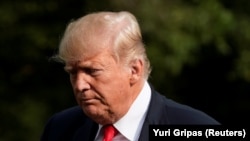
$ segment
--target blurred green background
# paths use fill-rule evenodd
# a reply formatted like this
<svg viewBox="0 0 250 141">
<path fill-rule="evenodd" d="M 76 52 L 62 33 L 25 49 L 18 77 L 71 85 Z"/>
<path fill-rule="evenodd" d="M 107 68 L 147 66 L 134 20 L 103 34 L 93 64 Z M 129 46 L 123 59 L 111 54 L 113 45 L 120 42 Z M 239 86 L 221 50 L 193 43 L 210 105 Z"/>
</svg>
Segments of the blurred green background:
<svg viewBox="0 0 250 141">
<path fill-rule="evenodd" d="M 0 100 L 0 141 L 34 141 L 39 139 L 48 118 L 57 112 L 76 104 L 67 75 L 64 71 L 61 64 L 49 61 L 50 57 L 55 54 L 61 37 L 67 24 L 71 21 L 89 13 L 102 10 L 115 11 L 120 11 L 124 10 L 132 12 L 137 17 L 141 27 L 148 54 L 153 70 L 149 81 L 157 90 L 168 97 L 206 112 L 223 124 L 230 125 L 244 125 L 249 123 L 250 101 L 249 102 L 250 85 L 250 0 L 147 0 L 109 0 L 105 1 L 95 0 L 61 0 L 57 1 L 47 0 L 23 0 L 13 1 L 1 0 L 0 5 Z"/>
</svg>

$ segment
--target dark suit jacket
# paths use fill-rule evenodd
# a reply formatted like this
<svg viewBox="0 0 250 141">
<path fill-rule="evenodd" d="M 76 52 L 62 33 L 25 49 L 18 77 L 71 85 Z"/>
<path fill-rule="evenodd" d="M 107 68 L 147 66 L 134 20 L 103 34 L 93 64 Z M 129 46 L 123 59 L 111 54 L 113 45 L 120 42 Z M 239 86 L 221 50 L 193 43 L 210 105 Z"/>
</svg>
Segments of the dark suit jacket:
<svg viewBox="0 0 250 141">
<path fill-rule="evenodd" d="M 147 115 L 145 119 L 139 139 L 141 141 L 149 141 L 149 125 L 152 124 L 156 125 L 161 124 L 167 125 L 171 124 L 174 125 L 178 124 L 185 125 L 215 125 L 219 124 L 218 122 L 206 114 L 200 111 L 184 105 L 175 102 L 161 95 L 157 91 L 152 90 L 152 94 L 150 103 Z M 80 107 L 76 106 L 56 114 L 49 120 L 45 128 L 40 141 L 85 141 L 94 140 L 95 136 L 98 129 L 98 124 L 93 121 L 84 114 Z"/>
</svg>

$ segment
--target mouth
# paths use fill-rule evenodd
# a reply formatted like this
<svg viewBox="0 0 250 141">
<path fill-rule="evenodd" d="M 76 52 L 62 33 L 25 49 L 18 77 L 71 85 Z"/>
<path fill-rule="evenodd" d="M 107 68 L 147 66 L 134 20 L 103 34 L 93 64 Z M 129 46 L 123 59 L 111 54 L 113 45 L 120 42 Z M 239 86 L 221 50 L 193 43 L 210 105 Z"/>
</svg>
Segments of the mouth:
<svg viewBox="0 0 250 141">
<path fill-rule="evenodd" d="M 82 99 L 81 98 L 80 103 L 85 106 L 90 105 L 92 105 L 96 103 L 97 101 L 97 99 L 93 98 L 84 98 L 86 99 Z"/>
</svg>

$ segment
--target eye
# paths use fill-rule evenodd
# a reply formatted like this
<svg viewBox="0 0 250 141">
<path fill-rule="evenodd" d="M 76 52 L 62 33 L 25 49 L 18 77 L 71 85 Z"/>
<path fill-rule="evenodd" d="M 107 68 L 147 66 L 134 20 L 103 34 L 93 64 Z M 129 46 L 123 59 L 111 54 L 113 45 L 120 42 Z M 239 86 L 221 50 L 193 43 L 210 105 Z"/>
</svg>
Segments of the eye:
<svg viewBox="0 0 250 141">
<path fill-rule="evenodd" d="M 87 74 L 91 75 L 92 76 L 96 76 L 100 74 L 101 70 L 102 69 L 88 68 L 84 68 L 84 72 Z"/>
</svg>

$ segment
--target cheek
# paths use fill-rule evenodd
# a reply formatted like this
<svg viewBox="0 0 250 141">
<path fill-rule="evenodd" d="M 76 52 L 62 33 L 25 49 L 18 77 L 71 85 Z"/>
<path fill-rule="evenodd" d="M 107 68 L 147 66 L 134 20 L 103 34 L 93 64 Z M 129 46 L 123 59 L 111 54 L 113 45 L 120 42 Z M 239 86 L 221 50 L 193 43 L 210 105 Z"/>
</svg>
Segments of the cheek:
<svg viewBox="0 0 250 141">
<path fill-rule="evenodd" d="M 110 89 L 110 93 L 108 93 L 109 95 L 107 98 L 111 99 L 113 103 L 119 103 L 117 104 L 123 103 L 124 100 L 125 102 L 128 95 L 129 85 L 128 81 L 127 83 L 125 79 L 124 81 L 121 79 L 117 80 L 114 80 L 113 85 L 109 87 Z"/>
<path fill-rule="evenodd" d="M 125 100 L 128 95 L 129 88 L 130 86 L 128 73 L 120 70 L 114 70 L 113 72 L 107 73 L 95 81 L 96 90 L 105 100 L 109 105 L 114 103 L 118 103 Z"/>
</svg>

